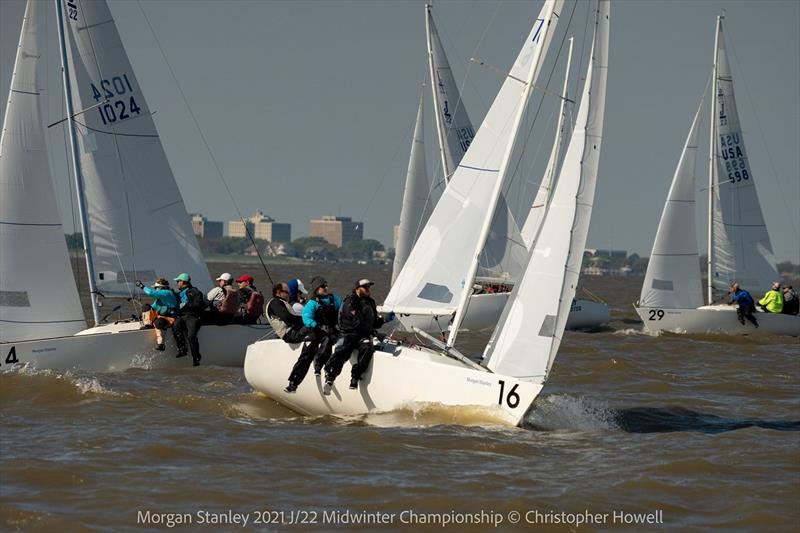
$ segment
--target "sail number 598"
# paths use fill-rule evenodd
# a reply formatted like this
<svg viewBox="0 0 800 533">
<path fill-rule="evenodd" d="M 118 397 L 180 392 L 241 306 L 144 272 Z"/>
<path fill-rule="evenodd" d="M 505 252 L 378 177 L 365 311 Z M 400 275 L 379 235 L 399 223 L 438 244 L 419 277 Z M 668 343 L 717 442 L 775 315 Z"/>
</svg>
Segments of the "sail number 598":
<svg viewBox="0 0 800 533">
<path fill-rule="evenodd" d="M 516 391 L 519 384 L 514 384 L 512 388 L 505 395 L 505 386 L 506 384 L 504 380 L 499 380 L 500 389 L 499 400 L 498 404 L 503 405 L 505 399 L 505 404 L 512 409 L 517 407 L 520 402 L 520 398 Z"/>
</svg>

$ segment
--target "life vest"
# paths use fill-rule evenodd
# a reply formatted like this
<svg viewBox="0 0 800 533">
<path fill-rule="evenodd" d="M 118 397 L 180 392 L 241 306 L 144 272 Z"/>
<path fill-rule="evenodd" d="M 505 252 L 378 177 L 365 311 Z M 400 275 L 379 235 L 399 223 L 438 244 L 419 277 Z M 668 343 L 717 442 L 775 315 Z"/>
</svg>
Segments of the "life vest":
<svg viewBox="0 0 800 533">
<path fill-rule="evenodd" d="M 265 301 L 263 295 L 257 289 L 253 289 L 247 302 L 245 316 L 250 319 L 257 321 L 264 312 Z"/>
<path fill-rule="evenodd" d="M 267 318 L 269 323 L 279 338 L 283 338 L 289 330 L 290 326 L 278 317 L 274 316 L 267 312 Z M 288 312 L 292 313 L 291 306 L 288 302 L 276 297 L 271 299 L 269 303 L 277 300 L 278 302 L 286 307 Z"/>
<path fill-rule="evenodd" d="M 239 295 L 237 290 L 229 286 L 223 287 L 224 295 L 218 309 L 220 313 L 228 315 L 234 315 L 239 308 Z"/>
<path fill-rule="evenodd" d="M 338 311 L 336 307 L 334 295 L 330 293 L 324 297 L 316 296 L 312 299 L 317 302 L 318 306 L 315 310 L 314 315 L 314 319 L 319 325 L 336 327 L 338 322 Z"/>
</svg>

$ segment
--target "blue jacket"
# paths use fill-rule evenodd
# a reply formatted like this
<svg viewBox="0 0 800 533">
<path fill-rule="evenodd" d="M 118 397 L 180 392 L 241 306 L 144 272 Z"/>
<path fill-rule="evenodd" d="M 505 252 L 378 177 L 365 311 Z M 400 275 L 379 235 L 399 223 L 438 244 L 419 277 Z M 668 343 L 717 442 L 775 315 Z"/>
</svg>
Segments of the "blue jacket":
<svg viewBox="0 0 800 533">
<path fill-rule="evenodd" d="M 302 316 L 303 322 L 306 327 L 315 328 L 320 325 L 317 320 L 319 318 L 316 312 L 322 308 L 316 297 L 309 300 L 304 306 Z M 340 298 L 334 295 L 328 295 L 320 298 L 325 303 L 330 304 L 331 298 L 332 298 L 337 314 L 342 304 Z M 333 326 L 337 325 L 335 319 L 332 325 Z"/>
<path fill-rule="evenodd" d="M 739 303 L 739 305 L 746 306 L 750 305 L 754 306 L 754 301 L 752 297 L 748 291 L 741 289 L 736 292 L 736 293 L 731 295 L 731 303 Z"/>
<path fill-rule="evenodd" d="M 171 289 L 156 289 L 148 287 L 144 287 L 143 290 L 146 295 L 155 299 L 151 306 L 159 315 L 165 316 L 176 317 L 178 310 L 178 304 L 176 295 Z"/>
</svg>

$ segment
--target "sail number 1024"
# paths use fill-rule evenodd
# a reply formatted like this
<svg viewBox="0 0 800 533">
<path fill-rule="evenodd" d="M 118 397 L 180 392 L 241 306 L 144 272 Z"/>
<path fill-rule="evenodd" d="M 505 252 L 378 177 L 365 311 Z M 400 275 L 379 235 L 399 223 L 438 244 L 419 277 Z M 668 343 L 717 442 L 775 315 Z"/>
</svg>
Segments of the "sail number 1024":
<svg viewBox="0 0 800 533">
<path fill-rule="evenodd" d="M 503 380 L 499 380 L 498 382 L 500 386 L 499 403 L 501 405 L 503 405 L 505 399 L 505 404 L 512 409 L 517 407 L 520 402 L 520 397 L 516 391 L 519 385 L 518 383 L 514 384 L 512 388 L 505 395 L 506 382 Z"/>
<path fill-rule="evenodd" d="M 110 80 L 106 79 L 101 80 L 96 84 L 93 82 L 90 84 L 94 101 L 99 102 L 104 98 L 108 101 L 97 106 L 104 125 L 106 125 L 129 118 L 134 114 L 139 115 L 141 111 L 140 107 L 136 102 L 133 93 L 132 86 L 126 73 L 121 76 L 114 76 Z M 112 102 L 112 98 L 118 98 Z"/>
</svg>

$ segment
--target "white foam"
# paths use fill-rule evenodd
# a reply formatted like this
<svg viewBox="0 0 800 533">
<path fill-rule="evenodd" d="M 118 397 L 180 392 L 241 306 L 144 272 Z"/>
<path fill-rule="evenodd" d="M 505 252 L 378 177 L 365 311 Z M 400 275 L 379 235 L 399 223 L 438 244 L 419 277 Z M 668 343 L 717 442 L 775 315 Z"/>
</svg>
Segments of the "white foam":
<svg viewBox="0 0 800 533">
<path fill-rule="evenodd" d="M 548 395 L 537 398 L 532 409 L 524 419 L 524 423 L 545 430 L 611 430 L 619 428 L 614 420 L 616 413 L 603 402 L 596 399 L 566 395 Z"/>
</svg>

